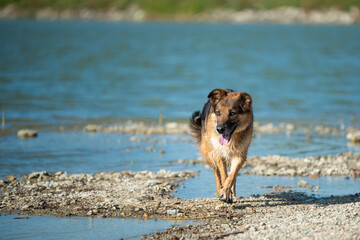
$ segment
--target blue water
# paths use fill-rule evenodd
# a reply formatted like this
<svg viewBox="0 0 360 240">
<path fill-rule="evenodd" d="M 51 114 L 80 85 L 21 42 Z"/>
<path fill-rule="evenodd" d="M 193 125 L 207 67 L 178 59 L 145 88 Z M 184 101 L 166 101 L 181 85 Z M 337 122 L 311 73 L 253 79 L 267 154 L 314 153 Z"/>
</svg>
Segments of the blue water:
<svg viewBox="0 0 360 240">
<path fill-rule="evenodd" d="M 0 235 L 1 239 L 27 239 L 31 240 L 42 239 L 141 239 L 142 236 L 166 228 L 176 225 L 176 226 L 188 224 L 191 221 L 181 221 L 175 222 L 150 220 L 128 219 L 117 219 L 109 218 L 105 219 L 78 217 L 66 218 L 50 217 L 30 216 L 26 219 L 15 219 L 24 216 L 14 215 L 2 215 L 0 218 Z M 44 224 L 44 217 L 46 220 L 46 224 Z M 74 231 L 69 231 L 68 229 L 72 229 Z"/>
<path fill-rule="evenodd" d="M 179 159 L 196 159 L 199 155 L 189 136 L 168 135 L 152 136 L 135 136 L 148 141 L 131 142 L 128 134 L 88 133 L 80 131 L 86 123 L 117 124 L 128 120 L 156 122 L 160 110 L 167 121 L 186 121 L 193 111 L 201 109 L 209 92 L 215 88 L 230 88 L 251 93 L 253 99 L 255 120 L 263 124 L 286 122 L 301 126 L 323 124 L 343 129 L 350 126 L 360 127 L 360 26 L 275 25 L 243 24 L 117 23 L 70 21 L 37 21 L 18 20 L 14 21 L 0 21 L 0 107 L 5 109 L 5 129 L 0 132 L 0 177 L 10 174 L 23 175 L 35 171 L 64 171 L 69 173 L 130 170 L 134 171 L 145 170 L 157 171 L 162 168 L 174 170 L 193 170 L 201 172 L 198 177 L 183 183 L 184 189 L 180 189 L 175 195 L 183 198 L 214 197 L 214 182 L 211 170 L 201 165 L 187 166 L 177 163 Z M 132 229 L 126 237 L 138 238 L 143 234 L 170 226 L 169 222 L 141 222 L 138 226 L 136 220 L 89 220 L 85 218 L 63 219 L 31 216 L 29 220 L 12 220 L 13 216 L 0 216 L 0 238 L 40 238 L 51 233 L 54 239 L 82 238 L 105 236 L 110 239 L 124 237 L 122 229 Z M 277 154 L 295 157 L 311 155 L 335 154 L 347 151 L 360 151 L 360 146 L 348 146 L 344 131 L 337 135 L 322 135 L 310 131 L 311 139 L 305 132 L 295 131 L 293 135 L 279 134 L 257 134 L 249 150 L 250 157 Z M 244 197 L 269 192 L 268 185 L 294 185 L 303 178 L 242 176 L 238 178 L 237 194 Z M 321 189 L 315 196 L 343 195 L 359 192 L 359 180 L 348 180 L 341 178 L 304 179 Z M 38 138 L 22 140 L 16 137 L 16 130 L 27 127 L 39 130 Z M 155 152 L 146 151 L 147 147 L 155 148 Z M 59 126 L 64 126 L 65 131 L 59 131 Z M 46 222 L 48 229 L 41 227 Z"/>
<path fill-rule="evenodd" d="M 200 156 L 190 136 L 174 135 L 156 135 L 152 136 L 136 135 L 140 142 L 130 142 L 132 135 L 113 133 L 90 133 L 82 131 L 70 131 L 65 133 L 51 132 L 40 132 L 38 138 L 26 139 L 19 139 L 15 134 L 0 138 L 0 176 L 11 175 L 24 175 L 34 171 L 49 171 L 53 172 L 62 171 L 69 173 L 77 173 L 81 172 L 90 173 L 109 171 L 121 171 L 125 170 L 140 171 L 144 170 L 157 171 L 164 168 L 176 171 L 187 169 L 176 161 L 180 159 L 189 160 L 196 159 Z M 333 154 L 349 151 L 360 152 L 360 146 L 349 146 L 344 134 L 336 135 L 314 135 L 310 141 L 302 134 L 298 133 L 292 136 L 267 134 L 256 137 L 249 148 L 249 156 L 283 155 L 293 157 L 298 157 Z M 147 151 L 149 147 L 154 149 L 154 153 Z M 161 149 L 164 153 L 160 153 Z"/>
<path fill-rule="evenodd" d="M 360 26 L 254 25 L 150 23 L 57 22 L 39 21 L 0 21 L 0 104 L 6 106 L 7 127 L 22 125 L 60 125 L 100 118 L 156 118 L 161 109 L 165 118 L 188 118 L 191 112 L 202 107 L 209 92 L 215 88 L 229 88 L 249 92 L 254 99 L 255 118 L 259 121 L 290 121 L 298 123 L 318 123 L 335 125 L 342 119 L 347 126 L 360 117 L 358 107 L 360 103 Z"/>
</svg>

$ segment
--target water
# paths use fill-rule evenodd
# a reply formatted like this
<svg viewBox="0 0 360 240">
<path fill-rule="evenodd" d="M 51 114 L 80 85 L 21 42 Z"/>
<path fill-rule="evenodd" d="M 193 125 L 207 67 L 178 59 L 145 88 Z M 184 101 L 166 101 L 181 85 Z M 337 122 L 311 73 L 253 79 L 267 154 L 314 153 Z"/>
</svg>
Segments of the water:
<svg viewBox="0 0 360 240">
<path fill-rule="evenodd" d="M 197 159 L 199 155 L 198 150 L 194 145 L 190 136 L 172 135 L 157 135 L 151 136 L 135 135 L 141 141 L 130 142 L 131 135 L 114 133 L 94 133 L 69 131 L 61 133 L 57 132 L 40 132 L 38 138 L 28 139 L 19 139 L 16 135 L 12 135 L 0 138 L 1 159 L 0 164 L 0 176 L 11 175 L 24 175 L 34 171 L 49 171 L 53 172 L 62 171 L 69 173 L 77 173 L 81 172 L 92 173 L 107 171 L 121 171 L 125 170 L 140 171 L 144 170 L 157 171 L 164 168 L 176 171 L 187 169 L 176 161 L 182 159 L 186 160 Z M 263 156 L 276 154 L 294 157 L 299 157 L 329 154 L 336 154 L 347 151 L 360 151 L 360 146 L 349 146 L 344 135 L 314 135 L 309 142 L 303 134 L 298 133 L 292 136 L 267 134 L 256 137 L 249 148 L 249 156 Z M 146 148 L 154 148 L 156 152 L 149 152 Z M 160 150 L 164 150 L 165 154 L 160 154 Z"/>
<path fill-rule="evenodd" d="M 129 23 L 17 21 L 0 21 L 0 103 L 6 105 L 7 126 L 28 125 L 62 125 L 102 118 L 156 118 L 161 109 L 165 118 L 188 118 L 191 112 L 202 107 L 208 94 L 212 89 L 221 87 L 247 91 L 251 94 L 254 100 L 255 118 L 259 121 L 290 121 L 298 123 L 318 123 L 336 125 L 340 119 L 348 126 L 353 119 L 360 119 L 358 108 L 360 101 L 360 26 L 248 25 L 215 24 Z"/>
<path fill-rule="evenodd" d="M 168 135 L 158 136 L 136 136 L 147 141 L 131 142 L 128 134 L 87 133 L 80 130 L 86 123 L 115 124 L 131 120 L 135 121 L 144 120 L 154 124 L 161 110 L 166 121 L 186 121 L 193 111 L 201 109 L 209 92 L 215 88 L 229 88 L 249 92 L 253 97 L 255 119 L 261 123 L 273 123 L 288 122 L 300 126 L 323 124 L 343 129 L 349 126 L 359 127 L 360 111 L 360 26 L 251 25 L 214 24 L 130 23 L 31 21 L 0 21 L 0 106 L 5 106 L 5 130 L 0 132 L 0 177 L 10 174 L 23 175 L 35 171 L 65 171 L 69 173 L 130 170 L 135 171 L 146 170 L 157 171 L 163 168 L 174 170 L 193 170 L 201 172 L 198 177 L 183 183 L 184 188 L 175 193 L 178 198 L 214 197 L 215 188 L 212 172 L 201 165 L 187 166 L 177 163 L 178 159 L 194 159 L 199 156 L 189 136 Z M 26 220 L 13 220 L 13 216 L 0 216 L 1 238 L 15 238 L 15 233 L 12 229 L 17 225 L 17 234 L 23 238 L 40 238 L 50 233 L 54 239 L 81 238 L 104 236 L 110 239 L 125 237 L 139 238 L 143 234 L 170 226 L 168 222 L 143 222 L 138 220 L 104 219 L 90 220 L 86 218 L 66 219 L 32 216 Z M 346 151 L 360 151 L 359 146 L 348 146 L 344 131 L 337 135 L 322 135 L 311 132 L 311 139 L 302 131 L 295 131 L 293 135 L 279 134 L 257 134 L 249 150 L 250 157 L 277 154 L 295 157 L 311 155 L 335 154 Z M 255 194 L 262 194 L 272 191 L 266 186 L 281 185 L 295 185 L 301 178 L 248 176 L 242 175 L 238 178 L 237 191 L 239 196 L 245 197 Z M 329 178 L 305 179 L 309 183 L 321 188 L 316 197 L 348 194 L 359 192 L 359 179 Z M 39 129 L 39 138 L 23 140 L 16 137 L 16 130 L 26 127 Z M 156 152 L 146 152 L 146 147 L 156 148 Z M 132 226 L 127 237 L 121 233 Z M 40 227 L 46 222 L 49 227 L 45 229 Z M 59 131 L 61 125 L 66 131 Z M 161 148 L 166 154 L 159 154 Z"/>
<path fill-rule="evenodd" d="M 152 233 L 155 231 L 159 231 L 162 229 L 171 227 L 173 225 L 184 225 L 190 223 L 190 221 L 180 221 L 176 222 L 149 220 L 129 219 L 105 219 L 78 217 L 64 218 L 50 217 L 30 216 L 26 219 L 17 219 L 25 216 L 13 215 L 2 215 L 0 218 L 1 239 L 30 239 L 76 239 L 139 239 L 145 234 Z M 46 224 L 44 224 L 44 218 L 46 218 Z M 72 229 L 74 231 L 68 231 L 68 229 Z"/>
</svg>

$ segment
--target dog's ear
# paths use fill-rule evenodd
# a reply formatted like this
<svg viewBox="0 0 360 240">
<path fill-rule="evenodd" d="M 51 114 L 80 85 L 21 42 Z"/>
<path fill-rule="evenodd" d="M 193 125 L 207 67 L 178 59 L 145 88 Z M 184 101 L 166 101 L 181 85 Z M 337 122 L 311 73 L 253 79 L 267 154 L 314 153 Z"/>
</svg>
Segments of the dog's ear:
<svg viewBox="0 0 360 240">
<path fill-rule="evenodd" d="M 228 90 L 224 89 L 215 89 L 213 90 L 209 93 L 208 98 L 210 98 L 210 101 L 213 106 L 215 106 L 222 98 L 226 97 L 229 92 Z"/>
<path fill-rule="evenodd" d="M 240 95 L 240 106 L 243 112 L 251 111 L 252 109 L 252 100 L 251 96 L 247 93 L 245 92 L 241 92 Z"/>
</svg>

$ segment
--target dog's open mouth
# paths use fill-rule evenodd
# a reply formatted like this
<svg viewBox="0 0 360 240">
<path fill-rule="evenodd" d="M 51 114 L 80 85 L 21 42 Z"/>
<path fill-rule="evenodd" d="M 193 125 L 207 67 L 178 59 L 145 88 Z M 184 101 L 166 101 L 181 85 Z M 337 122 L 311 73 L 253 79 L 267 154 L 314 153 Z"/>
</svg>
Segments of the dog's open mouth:
<svg viewBox="0 0 360 240">
<path fill-rule="evenodd" d="M 222 145 L 227 145 L 229 142 L 237 126 L 235 126 L 233 130 L 228 134 L 221 134 L 219 138 L 219 143 Z"/>
<path fill-rule="evenodd" d="M 231 135 L 229 134 L 222 134 L 219 139 L 219 143 L 222 145 L 224 145 L 228 144 L 229 140 L 230 142 Z"/>
</svg>

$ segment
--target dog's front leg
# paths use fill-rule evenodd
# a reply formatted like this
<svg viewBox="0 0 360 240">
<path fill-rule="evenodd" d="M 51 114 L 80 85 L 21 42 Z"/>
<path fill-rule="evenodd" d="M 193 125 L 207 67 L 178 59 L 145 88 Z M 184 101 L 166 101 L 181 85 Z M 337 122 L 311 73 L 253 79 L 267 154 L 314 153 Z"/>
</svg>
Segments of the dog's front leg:
<svg viewBox="0 0 360 240">
<path fill-rule="evenodd" d="M 223 187 L 226 180 L 228 176 L 227 173 L 226 161 L 222 158 L 218 156 L 214 157 L 217 159 L 215 159 L 216 161 L 216 165 L 220 174 L 221 180 L 221 187 Z"/>
<path fill-rule="evenodd" d="M 222 200 L 231 204 L 235 195 L 235 189 L 236 178 L 238 174 L 239 171 L 243 165 L 246 160 L 246 157 L 236 157 L 231 160 L 231 166 L 230 171 L 228 176 L 223 184 L 223 187 L 220 192 L 219 195 L 220 200 Z"/>
</svg>

